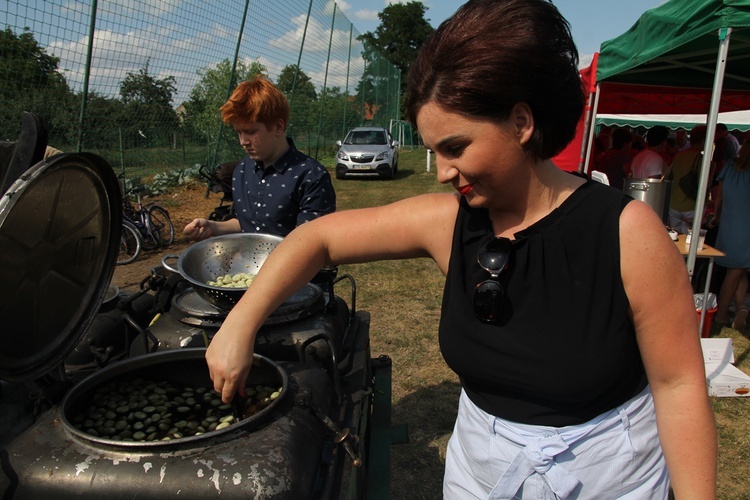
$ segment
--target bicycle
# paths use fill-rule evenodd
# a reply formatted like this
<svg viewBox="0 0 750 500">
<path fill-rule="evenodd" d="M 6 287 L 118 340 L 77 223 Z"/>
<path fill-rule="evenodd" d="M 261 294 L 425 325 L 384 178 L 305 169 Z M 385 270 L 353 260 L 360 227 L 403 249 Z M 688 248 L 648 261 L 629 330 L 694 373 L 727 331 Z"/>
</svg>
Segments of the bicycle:
<svg viewBox="0 0 750 500">
<path fill-rule="evenodd" d="M 136 260 L 140 254 L 142 247 L 142 239 L 139 231 L 135 225 L 128 221 L 123 219 L 118 258 L 116 264 L 121 265 L 128 264 Z"/>
<path fill-rule="evenodd" d="M 117 264 L 126 264 L 134 261 L 138 256 L 141 249 L 151 250 L 161 246 L 168 246 L 174 242 L 174 227 L 167 210 L 160 206 L 155 204 L 144 205 L 141 193 L 145 190 L 145 186 L 135 186 L 125 191 L 123 198 L 123 221 L 120 248 Z M 131 201 L 130 194 L 135 194 L 135 204 Z"/>
<path fill-rule="evenodd" d="M 215 221 L 225 221 L 236 217 L 233 204 L 232 179 L 233 170 L 239 162 L 224 162 L 217 165 L 213 172 L 209 172 L 208 166 L 204 163 L 199 169 L 199 175 L 207 181 L 207 188 L 206 197 L 208 197 L 209 191 L 215 193 L 223 192 L 220 204 L 207 216 L 208 220 Z"/>
</svg>

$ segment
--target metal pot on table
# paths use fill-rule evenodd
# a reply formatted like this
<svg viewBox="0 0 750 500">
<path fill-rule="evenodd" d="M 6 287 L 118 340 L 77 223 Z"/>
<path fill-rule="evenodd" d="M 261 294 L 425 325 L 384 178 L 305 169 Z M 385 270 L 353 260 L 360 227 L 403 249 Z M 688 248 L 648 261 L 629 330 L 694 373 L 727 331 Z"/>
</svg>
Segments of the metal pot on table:
<svg viewBox="0 0 750 500">
<path fill-rule="evenodd" d="M 669 205 L 672 181 L 663 179 L 647 178 L 645 179 L 625 179 L 623 190 L 627 195 L 644 202 L 650 206 L 662 220 L 666 224 L 668 224 L 669 218 Z"/>
</svg>

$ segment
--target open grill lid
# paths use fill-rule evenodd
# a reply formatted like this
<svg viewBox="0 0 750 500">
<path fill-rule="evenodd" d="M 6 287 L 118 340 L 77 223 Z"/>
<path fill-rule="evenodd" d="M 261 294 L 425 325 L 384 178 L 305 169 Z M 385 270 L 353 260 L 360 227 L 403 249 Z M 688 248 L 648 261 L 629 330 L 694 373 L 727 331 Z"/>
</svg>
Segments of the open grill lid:
<svg viewBox="0 0 750 500">
<path fill-rule="evenodd" d="M 33 166 L 16 181 L 0 199 L 0 341 L 0 378 L 15 382 L 36 380 L 63 364 L 65 358 L 75 347 L 96 313 L 108 290 L 118 251 L 122 213 L 120 190 L 113 170 L 101 157 L 88 153 L 70 153 L 54 156 Z"/>
</svg>

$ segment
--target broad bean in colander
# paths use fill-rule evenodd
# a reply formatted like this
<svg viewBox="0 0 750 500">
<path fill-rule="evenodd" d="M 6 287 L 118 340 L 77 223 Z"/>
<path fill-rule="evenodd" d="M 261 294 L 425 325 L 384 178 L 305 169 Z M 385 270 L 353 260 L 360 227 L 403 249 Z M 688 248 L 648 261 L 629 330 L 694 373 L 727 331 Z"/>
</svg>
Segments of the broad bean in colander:
<svg viewBox="0 0 750 500">
<path fill-rule="evenodd" d="M 232 275 L 227 274 L 224 276 L 219 276 L 216 280 L 207 282 L 208 285 L 229 288 L 247 288 L 255 277 L 255 275 L 251 273 L 239 273 Z"/>
</svg>

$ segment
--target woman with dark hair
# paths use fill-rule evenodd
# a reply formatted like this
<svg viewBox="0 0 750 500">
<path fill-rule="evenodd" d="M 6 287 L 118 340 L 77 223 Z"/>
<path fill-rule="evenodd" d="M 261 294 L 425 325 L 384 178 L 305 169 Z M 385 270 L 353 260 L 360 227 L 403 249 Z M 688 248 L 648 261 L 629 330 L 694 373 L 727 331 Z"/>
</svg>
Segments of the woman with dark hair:
<svg viewBox="0 0 750 500">
<path fill-rule="evenodd" d="M 246 295 L 231 312 L 208 348 L 207 359 L 214 386 L 228 402 L 243 388 L 251 366 L 255 337 L 266 316 L 324 266 L 380 260 L 425 257 L 433 259 L 446 277 L 438 338 L 444 359 L 460 378 L 462 388 L 455 428 L 447 449 L 444 497 L 449 498 L 667 498 L 670 481 L 678 498 L 713 498 L 716 478 L 716 435 L 707 393 L 692 291 L 684 261 L 651 207 L 614 189 L 562 171 L 549 160 L 571 141 L 585 101 L 577 70 L 578 56 L 566 21 L 549 1 L 539 0 L 470 0 L 435 31 L 423 46 L 409 73 L 408 113 L 437 159 L 437 180 L 453 186 L 457 193 L 424 195 L 380 207 L 333 213 L 297 228 L 271 253 Z"/>
<path fill-rule="evenodd" d="M 728 269 L 718 296 L 718 309 L 714 319 L 719 323 L 729 324 L 729 310 L 734 300 L 734 320 L 731 327 L 739 331 L 744 331 L 747 325 L 748 310 L 745 304 L 748 287 L 747 273 L 750 268 L 750 205 L 750 136 L 743 143 L 736 158 L 729 159 L 717 177 L 719 187 L 713 224 L 719 225 L 716 247 L 727 254 L 716 258 L 716 263 Z"/>
</svg>

